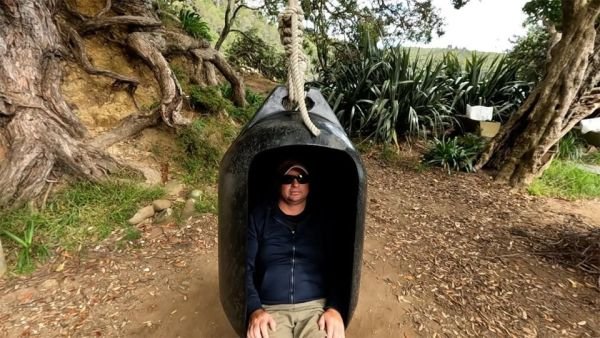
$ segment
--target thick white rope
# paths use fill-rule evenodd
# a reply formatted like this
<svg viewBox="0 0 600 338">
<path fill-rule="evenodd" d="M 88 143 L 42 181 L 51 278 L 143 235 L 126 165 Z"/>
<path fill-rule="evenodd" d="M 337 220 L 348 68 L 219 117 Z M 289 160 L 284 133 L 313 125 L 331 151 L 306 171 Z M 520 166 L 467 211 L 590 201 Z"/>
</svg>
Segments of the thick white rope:
<svg viewBox="0 0 600 338">
<path fill-rule="evenodd" d="M 297 103 L 303 121 L 306 126 L 314 136 L 318 136 L 321 132 L 310 119 L 306 105 L 304 91 L 304 74 L 307 68 L 307 59 L 302 50 L 303 28 L 302 20 L 303 16 L 303 10 L 299 5 L 297 0 L 289 0 L 288 6 L 279 17 L 279 30 L 281 41 L 288 57 L 288 96 L 290 101 Z"/>
</svg>

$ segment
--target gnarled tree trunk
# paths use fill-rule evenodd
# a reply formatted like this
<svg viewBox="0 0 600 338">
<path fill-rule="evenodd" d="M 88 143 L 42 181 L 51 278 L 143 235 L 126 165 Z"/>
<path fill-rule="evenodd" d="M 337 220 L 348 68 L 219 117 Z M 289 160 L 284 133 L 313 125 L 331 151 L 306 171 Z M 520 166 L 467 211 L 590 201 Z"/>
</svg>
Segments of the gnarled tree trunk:
<svg viewBox="0 0 600 338">
<path fill-rule="evenodd" d="M 563 33 L 561 39 L 552 50 L 552 56 L 545 76 L 519 109 L 502 128 L 500 132 L 490 143 L 482 155 L 477 165 L 478 169 L 485 165 L 498 169 L 497 179 L 508 182 L 515 187 L 521 187 L 527 185 L 548 166 L 554 156 L 556 144 L 573 126 L 600 106 L 600 88 L 596 88 L 597 82 L 587 84 L 584 80 L 590 77 L 590 67 L 596 67 L 593 56 L 596 33 L 594 26 L 600 10 L 600 0 L 585 1 L 577 0 L 563 1 Z"/>
<path fill-rule="evenodd" d="M 68 1 L 22 0 L 0 0 L 0 192 L 0 208 L 20 205 L 41 195 L 52 172 L 64 173 L 87 180 L 97 181 L 124 166 L 101 149 L 162 121 L 171 126 L 187 122 L 179 115 L 183 100 L 181 88 L 166 59 L 169 54 L 183 53 L 197 62 L 209 62 L 221 70 L 232 85 L 236 94 L 236 104 L 245 105 L 244 85 L 237 76 L 206 43 L 178 33 L 163 31 L 149 0 L 107 0 L 103 8 L 94 16 L 86 16 L 71 7 Z M 126 88 L 132 96 L 138 84 L 137 80 L 106 70 L 96 69 L 87 57 L 82 36 L 109 30 L 113 40 L 134 52 L 151 67 L 161 89 L 161 101 L 159 107 L 150 114 L 133 113 L 112 130 L 93 139 L 89 138 L 85 127 L 64 100 L 60 88 L 63 68 L 68 59 L 74 59 L 90 74 L 104 76 L 114 79 L 113 88 Z M 105 16 L 112 10 L 117 16 Z M 207 59 L 198 59 L 198 55 L 206 55 Z"/>
<path fill-rule="evenodd" d="M 58 167 L 76 176 L 95 181 L 106 174 L 119 168 L 119 163 L 109 156 L 84 142 L 87 132 L 85 128 L 66 103 L 60 93 L 61 71 L 63 67 L 63 55 L 67 52 L 59 32 L 52 19 L 53 3 L 42 4 L 26 1 L 0 1 L 0 115 L 2 131 L 8 144 L 6 158 L 0 162 L 0 206 L 27 201 L 39 195 L 44 187 L 48 176 L 53 169 Z"/>
</svg>

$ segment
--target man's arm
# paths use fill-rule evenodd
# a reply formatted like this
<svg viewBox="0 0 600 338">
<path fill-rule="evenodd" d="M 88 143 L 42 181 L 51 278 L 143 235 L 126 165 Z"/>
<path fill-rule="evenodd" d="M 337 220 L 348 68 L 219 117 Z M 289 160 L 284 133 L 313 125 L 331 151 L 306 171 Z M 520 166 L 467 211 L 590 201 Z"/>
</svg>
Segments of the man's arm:
<svg viewBox="0 0 600 338">
<path fill-rule="evenodd" d="M 256 258 L 258 251 L 258 239 L 255 218 L 252 214 L 249 221 L 247 232 L 246 273 L 246 298 L 247 316 L 251 315 L 256 310 L 262 308 L 262 306 L 259 295 L 254 282 L 254 275 L 256 262 Z"/>
<path fill-rule="evenodd" d="M 254 214 L 252 214 L 249 221 L 247 233 L 246 271 L 246 301 L 248 324 L 246 338 L 269 338 L 268 330 L 276 331 L 276 323 L 270 314 L 265 311 L 262 307 L 259 295 L 254 282 L 254 275 L 256 264 L 256 257 L 258 252 L 259 246 L 257 226 Z"/>
</svg>

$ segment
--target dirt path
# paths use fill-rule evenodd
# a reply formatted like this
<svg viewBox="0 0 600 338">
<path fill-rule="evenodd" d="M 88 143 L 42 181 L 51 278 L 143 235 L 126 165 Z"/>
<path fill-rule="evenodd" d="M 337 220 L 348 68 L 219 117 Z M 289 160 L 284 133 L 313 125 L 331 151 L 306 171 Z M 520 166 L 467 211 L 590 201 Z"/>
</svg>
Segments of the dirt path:
<svg viewBox="0 0 600 338">
<path fill-rule="evenodd" d="M 561 336 L 600 337 L 600 292 L 595 284 L 597 276 L 583 273 L 562 260 L 549 260 L 539 254 L 561 234 L 600 228 L 599 201 L 570 202 L 517 195 L 495 186 L 485 175 L 448 175 L 436 170 L 421 171 L 409 160 L 390 167 L 368 157 L 366 163 L 369 176 L 369 209 L 359 305 L 347 333 L 347 337 L 518 336 Z M 114 243 L 119 234 L 78 257 L 62 254 L 31 276 L 0 282 L 0 337 L 32 336 L 51 337 L 65 336 L 86 337 L 235 337 L 220 306 L 218 295 L 216 244 L 216 216 L 207 214 L 195 219 L 184 227 L 147 225 L 142 228 L 143 238 L 132 247 L 119 250 Z"/>
</svg>

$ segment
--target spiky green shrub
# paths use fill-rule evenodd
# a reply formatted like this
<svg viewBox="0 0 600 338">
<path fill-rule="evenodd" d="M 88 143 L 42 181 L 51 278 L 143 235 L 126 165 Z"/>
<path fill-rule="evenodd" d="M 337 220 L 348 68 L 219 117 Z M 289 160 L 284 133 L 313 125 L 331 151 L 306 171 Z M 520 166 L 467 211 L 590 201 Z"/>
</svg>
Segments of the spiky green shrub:
<svg viewBox="0 0 600 338">
<path fill-rule="evenodd" d="M 417 57 L 412 58 L 409 50 L 397 48 L 389 51 L 384 58 L 383 71 L 389 76 L 380 84 L 375 84 L 372 89 L 376 95 L 368 115 L 368 120 L 373 122 L 375 129 L 373 133 L 377 139 L 388 142 L 397 140 L 398 132 L 409 134 L 426 136 L 429 132 L 435 136 L 440 135 L 452 124 L 453 118 L 450 109 L 444 101 L 444 96 L 448 90 L 443 79 L 444 63 L 435 63 L 431 57 L 427 58 L 421 66 Z"/>
<path fill-rule="evenodd" d="M 421 57 L 417 51 L 398 47 L 384 50 L 372 46 L 360 49 L 346 46 L 335 58 L 339 60 L 334 68 L 322 73 L 319 82 L 321 89 L 326 95 L 338 118 L 349 134 L 356 136 L 370 136 L 383 142 L 397 142 L 399 135 L 408 135 L 439 136 L 459 122 L 454 116 L 466 114 L 466 104 L 493 106 L 496 120 L 504 120 L 518 108 L 530 91 L 530 84 L 518 80 L 517 75 L 519 66 L 505 58 L 495 58 L 489 61 L 486 57 L 475 54 L 462 63 L 455 54 L 449 53 L 439 61 L 430 56 Z"/>
<path fill-rule="evenodd" d="M 384 78 L 383 69 L 383 50 L 370 46 L 366 49 L 359 49 L 351 45 L 347 45 L 336 53 L 336 59 L 340 60 L 333 69 L 325 70 L 320 74 L 322 81 L 318 83 L 343 127 L 351 134 L 365 135 L 369 133 L 369 112 L 376 96 L 372 89 L 375 84 L 383 82 Z"/>
<path fill-rule="evenodd" d="M 208 41 L 212 41 L 212 38 L 209 26 L 206 22 L 202 20 L 201 16 L 193 10 L 189 9 L 181 9 L 179 13 L 179 19 L 181 23 L 182 27 L 186 33 L 195 38 L 199 39 L 203 39 Z"/>
<path fill-rule="evenodd" d="M 193 108 L 202 111 L 209 113 L 217 113 L 230 108 L 231 103 L 226 100 L 222 95 L 218 87 L 203 87 L 196 85 L 191 85 L 190 88 L 190 102 Z"/>
<path fill-rule="evenodd" d="M 466 105 L 481 105 L 494 107 L 494 120 L 501 121 L 505 120 L 517 110 L 531 90 L 531 84 L 521 80 L 517 77 L 522 65 L 504 56 L 498 56 L 491 60 L 487 56 L 474 53 L 468 58 L 463 66 L 454 53 L 448 53 L 443 60 L 446 67 L 446 75 L 448 79 L 448 88 L 450 88 L 448 100 L 452 111 L 462 115 L 466 114 Z"/>
<path fill-rule="evenodd" d="M 424 163 L 432 165 L 441 166 L 450 173 L 452 170 L 459 171 L 474 172 L 474 163 L 485 144 L 482 140 L 477 140 L 475 137 L 471 136 L 466 138 L 460 138 L 456 137 L 448 138 L 434 138 L 429 150 L 424 157 Z"/>
<path fill-rule="evenodd" d="M 585 150 L 585 141 L 577 134 L 573 130 L 561 138 L 558 144 L 558 158 L 565 160 L 569 160 L 574 161 L 580 160 L 584 156 Z"/>
</svg>

